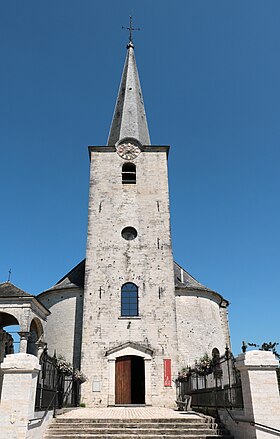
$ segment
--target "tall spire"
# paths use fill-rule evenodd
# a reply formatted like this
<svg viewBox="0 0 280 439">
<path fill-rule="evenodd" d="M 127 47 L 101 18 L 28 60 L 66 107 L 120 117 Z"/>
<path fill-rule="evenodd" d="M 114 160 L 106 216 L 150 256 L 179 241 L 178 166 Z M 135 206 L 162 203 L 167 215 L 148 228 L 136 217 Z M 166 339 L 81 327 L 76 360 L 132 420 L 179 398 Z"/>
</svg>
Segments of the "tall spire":
<svg viewBox="0 0 280 439">
<path fill-rule="evenodd" d="M 136 139 L 143 145 L 150 145 L 150 140 L 142 93 L 138 74 L 134 51 L 134 47 L 132 41 L 130 41 L 127 47 L 127 53 L 121 81 L 111 126 L 107 144 L 109 146 L 113 146 L 120 140 L 128 137 L 132 137 Z"/>
</svg>

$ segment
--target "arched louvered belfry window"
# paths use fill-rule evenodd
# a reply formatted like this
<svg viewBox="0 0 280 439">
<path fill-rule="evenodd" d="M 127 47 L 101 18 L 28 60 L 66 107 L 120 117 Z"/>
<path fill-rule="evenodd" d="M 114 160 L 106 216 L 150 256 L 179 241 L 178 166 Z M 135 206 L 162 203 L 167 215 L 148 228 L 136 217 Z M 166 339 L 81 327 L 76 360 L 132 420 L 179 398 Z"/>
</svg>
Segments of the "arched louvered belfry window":
<svg viewBox="0 0 280 439">
<path fill-rule="evenodd" d="M 122 286 L 121 291 L 121 316 L 123 317 L 138 316 L 138 287 L 133 283 L 126 283 Z"/>
<path fill-rule="evenodd" d="M 123 164 L 122 169 L 122 183 L 125 184 L 136 184 L 136 168 L 135 164 L 130 162 L 127 162 Z"/>
</svg>

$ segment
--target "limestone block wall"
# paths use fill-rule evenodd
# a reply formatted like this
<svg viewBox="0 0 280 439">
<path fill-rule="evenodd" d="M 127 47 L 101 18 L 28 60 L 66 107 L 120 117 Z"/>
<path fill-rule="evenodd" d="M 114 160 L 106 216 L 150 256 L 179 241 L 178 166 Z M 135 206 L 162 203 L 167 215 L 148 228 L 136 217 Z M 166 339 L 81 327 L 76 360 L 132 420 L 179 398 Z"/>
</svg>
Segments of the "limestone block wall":
<svg viewBox="0 0 280 439">
<path fill-rule="evenodd" d="M 27 438 L 28 421 L 34 417 L 34 411 L 36 391 L 37 379 L 40 368 L 38 359 L 33 355 L 22 353 L 8 355 L 0 366 L 4 377 L 0 406 L 0 438 L 12 439 L 14 438 L 23 439 Z"/>
<path fill-rule="evenodd" d="M 210 293 L 198 292 L 200 291 L 186 292 L 183 290 L 176 289 L 176 304 L 177 326 L 179 357 L 179 362 L 180 368 L 191 365 L 205 354 L 211 355 L 212 349 L 217 348 L 222 356 L 225 351 L 225 347 L 229 340 L 225 333 L 225 322 L 221 319 L 220 310 L 220 298 Z"/>
<path fill-rule="evenodd" d="M 272 352 L 252 350 L 241 354 L 237 357 L 236 366 L 239 370 L 241 375 L 242 390 L 244 405 L 244 410 L 234 410 L 230 411 L 231 416 L 229 416 L 229 411 L 219 409 L 219 414 L 223 422 L 234 436 L 237 439 L 267 439 L 279 437 L 280 423 L 280 398 L 276 372 L 279 362 L 275 357 Z"/>
<path fill-rule="evenodd" d="M 76 367 L 80 367 L 82 327 L 83 293 L 83 289 L 79 288 L 70 288 L 66 289 L 51 290 L 41 294 L 39 298 L 40 300 L 52 313 L 48 317 L 45 329 L 45 341 L 47 342 L 49 354 L 53 355 L 56 350 L 56 355 L 62 355 Z"/>
<path fill-rule="evenodd" d="M 171 244 L 170 227 L 169 200 L 167 174 L 166 148 L 151 147 L 148 151 L 144 150 L 134 161 L 137 174 L 137 183 L 133 185 L 122 184 L 121 173 L 124 160 L 118 156 L 114 148 L 101 148 L 92 152 L 86 268 L 83 335 L 82 367 L 89 379 L 82 387 L 83 397 L 86 403 L 107 404 L 109 391 L 108 386 L 109 368 L 105 353 L 109 349 L 130 341 L 152 348 L 154 354 L 151 367 L 152 381 L 152 400 L 164 405 L 165 401 L 174 401 L 174 389 L 163 388 L 163 359 L 172 358 L 173 376 L 177 374 L 177 348 L 173 260 Z M 139 316 L 129 318 L 121 317 L 121 286 L 126 282 L 133 282 L 138 286 L 139 300 Z M 128 226 L 134 227 L 138 233 L 137 239 L 130 241 L 124 240 L 121 235 L 122 229 Z M 94 380 L 102 382 L 102 391 L 98 394 L 92 393 L 92 384 Z"/>
<path fill-rule="evenodd" d="M 230 334 L 228 316 L 228 309 L 226 304 L 224 303 L 226 302 L 222 302 L 219 309 L 220 313 L 221 325 L 223 332 L 226 345 L 231 346 Z"/>
</svg>

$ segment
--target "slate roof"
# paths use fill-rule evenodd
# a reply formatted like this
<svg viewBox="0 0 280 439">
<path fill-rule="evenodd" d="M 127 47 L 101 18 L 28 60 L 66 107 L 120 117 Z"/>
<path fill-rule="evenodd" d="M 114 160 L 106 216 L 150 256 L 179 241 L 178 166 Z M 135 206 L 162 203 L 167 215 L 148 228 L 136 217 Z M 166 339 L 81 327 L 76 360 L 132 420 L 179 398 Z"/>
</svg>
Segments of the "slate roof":
<svg viewBox="0 0 280 439">
<path fill-rule="evenodd" d="M 82 288 L 84 287 L 85 267 L 85 258 L 69 272 L 52 287 L 46 291 L 68 288 L 75 288 L 79 287 Z M 199 282 L 178 264 L 174 260 L 174 279 L 176 288 L 186 288 L 192 290 L 198 290 L 211 292 L 215 292 Z"/>
<path fill-rule="evenodd" d="M 200 290 L 202 291 L 215 292 L 199 282 L 186 271 L 178 264 L 174 261 L 174 267 L 175 287 L 181 287 L 191 289 Z"/>
<path fill-rule="evenodd" d="M 67 288 L 75 288 L 79 287 L 83 288 L 84 287 L 85 267 L 85 259 L 78 264 L 68 273 L 62 278 L 52 287 L 42 293 L 40 294 L 42 294 L 47 291 L 48 292 L 52 290 L 62 289 Z"/>
<path fill-rule="evenodd" d="M 130 42 L 127 47 L 127 54 L 119 90 L 114 112 L 107 144 L 109 146 L 113 146 L 120 140 L 126 138 L 135 138 L 143 145 L 150 145 L 150 140 L 144 104 L 137 68 L 133 44 Z"/>
<path fill-rule="evenodd" d="M 10 282 L 5 282 L 0 284 L 0 297 L 34 297 L 34 296 L 20 289 Z"/>
</svg>

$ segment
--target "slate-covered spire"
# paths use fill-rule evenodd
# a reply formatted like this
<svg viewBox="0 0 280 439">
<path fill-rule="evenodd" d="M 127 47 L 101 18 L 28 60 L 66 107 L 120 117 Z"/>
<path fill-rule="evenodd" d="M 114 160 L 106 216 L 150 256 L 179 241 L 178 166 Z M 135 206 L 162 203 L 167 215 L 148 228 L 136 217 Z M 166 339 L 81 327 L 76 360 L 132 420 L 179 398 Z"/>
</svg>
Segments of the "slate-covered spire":
<svg viewBox="0 0 280 439">
<path fill-rule="evenodd" d="M 107 144 L 109 146 L 113 146 L 120 140 L 127 137 L 134 137 L 144 145 L 150 145 L 150 140 L 147 122 L 141 88 L 135 58 L 133 42 L 132 44 L 131 40 L 127 47 L 127 53 L 121 81 L 111 126 Z"/>
</svg>

